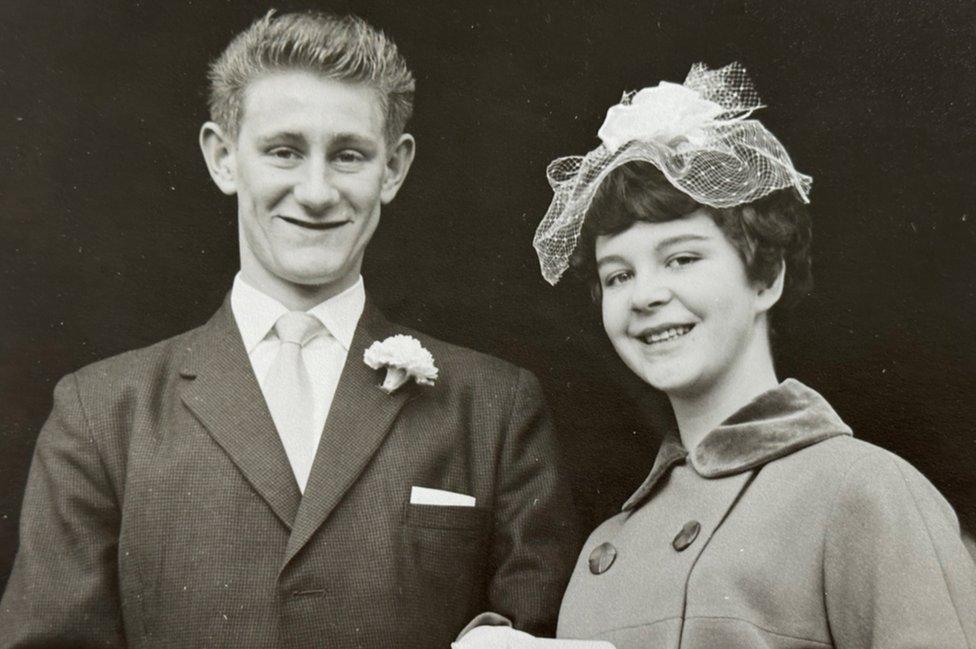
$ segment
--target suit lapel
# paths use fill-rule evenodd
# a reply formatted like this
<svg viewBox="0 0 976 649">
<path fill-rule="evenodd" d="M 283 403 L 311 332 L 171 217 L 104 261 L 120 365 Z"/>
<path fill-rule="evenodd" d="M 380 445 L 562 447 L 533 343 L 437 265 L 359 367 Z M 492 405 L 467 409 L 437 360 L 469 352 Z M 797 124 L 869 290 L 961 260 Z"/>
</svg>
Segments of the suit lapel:
<svg viewBox="0 0 976 649">
<path fill-rule="evenodd" d="M 370 369 L 363 361 L 364 350 L 372 343 L 396 332 L 368 299 L 358 325 L 335 393 L 306 488 L 297 514 L 288 546 L 285 564 L 295 556 L 328 517 L 357 478 L 380 446 L 397 415 L 412 393 L 412 384 L 407 384 L 392 394 L 385 393 L 380 388 L 384 371 Z"/>
<path fill-rule="evenodd" d="M 237 466 L 246 479 L 288 528 L 292 528 L 299 505 L 301 495 L 262 393 L 256 380 L 227 298 L 221 308 L 192 343 L 181 371 L 186 383 L 182 395 L 183 401 Z"/>
</svg>

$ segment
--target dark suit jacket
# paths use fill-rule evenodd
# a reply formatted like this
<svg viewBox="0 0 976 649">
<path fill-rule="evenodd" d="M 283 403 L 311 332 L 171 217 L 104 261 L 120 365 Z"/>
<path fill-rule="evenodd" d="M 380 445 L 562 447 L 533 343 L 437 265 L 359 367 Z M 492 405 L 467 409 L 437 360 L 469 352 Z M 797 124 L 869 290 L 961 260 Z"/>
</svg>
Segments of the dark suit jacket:
<svg viewBox="0 0 976 649">
<path fill-rule="evenodd" d="M 56 387 L 54 409 L 38 440 L 24 501 L 19 552 L 0 609 L 0 647 L 446 647 L 468 620 L 483 609 L 498 611 L 529 632 L 551 633 L 561 596 L 578 547 L 567 493 L 557 476 L 551 429 L 536 380 L 528 373 L 499 360 L 392 325 L 367 301 L 327 421 L 304 497 L 300 494 L 242 343 L 227 301 L 207 325 L 156 345 L 96 363 L 64 378 Z M 434 387 L 408 384 L 390 396 L 379 389 L 384 372 L 366 367 L 362 352 L 370 343 L 396 333 L 414 334 L 433 355 L 441 373 Z M 477 508 L 409 505 L 413 484 L 475 495 Z"/>
</svg>

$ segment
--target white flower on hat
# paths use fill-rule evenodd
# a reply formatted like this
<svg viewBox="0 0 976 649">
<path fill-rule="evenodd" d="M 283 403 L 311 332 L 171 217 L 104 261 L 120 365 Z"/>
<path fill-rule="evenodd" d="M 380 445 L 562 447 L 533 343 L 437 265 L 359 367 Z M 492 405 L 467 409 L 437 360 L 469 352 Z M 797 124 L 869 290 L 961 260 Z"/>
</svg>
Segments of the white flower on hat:
<svg viewBox="0 0 976 649">
<path fill-rule="evenodd" d="M 364 362 L 373 369 L 387 368 L 387 373 L 381 388 L 388 393 L 393 393 L 410 379 L 421 385 L 433 385 L 438 375 L 438 370 L 434 364 L 434 359 L 428 350 L 423 347 L 417 339 L 407 335 L 398 334 L 373 343 L 364 353 Z"/>
<path fill-rule="evenodd" d="M 713 125 L 716 117 L 728 111 L 717 103 L 704 98 L 698 92 L 683 85 L 662 81 L 657 86 L 645 88 L 633 95 L 629 103 L 625 101 L 610 108 L 598 135 L 607 149 L 614 151 L 631 141 L 654 142 L 664 146 L 679 148 L 683 145 L 700 145 L 706 140 L 706 127 Z"/>
<path fill-rule="evenodd" d="M 781 189 L 792 188 L 801 202 L 808 203 L 813 178 L 797 171 L 784 145 L 751 114 L 764 107 L 745 69 L 736 62 L 714 71 L 696 62 L 681 85 L 664 81 L 635 93 L 625 93 L 619 104 L 610 108 L 598 133 L 602 143 L 585 155 L 560 156 L 547 166 L 547 175 L 554 197 L 533 238 L 544 279 L 555 285 L 569 266 L 569 260 L 578 243 L 591 202 L 604 179 L 617 167 L 636 161 L 654 165 L 671 185 L 700 204 L 722 209 L 747 204 Z"/>
</svg>

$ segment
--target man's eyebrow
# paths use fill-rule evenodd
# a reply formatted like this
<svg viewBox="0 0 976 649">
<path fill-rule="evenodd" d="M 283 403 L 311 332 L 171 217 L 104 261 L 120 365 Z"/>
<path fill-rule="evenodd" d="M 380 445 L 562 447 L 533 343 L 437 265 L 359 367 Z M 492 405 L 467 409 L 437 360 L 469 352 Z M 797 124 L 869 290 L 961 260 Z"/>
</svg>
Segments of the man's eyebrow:
<svg viewBox="0 0 976 649">
<path fill-rule="evenodd" d="M 333 145 L 338 146 L 355 145 L 365 147 L 375 147 L 377 144 L 373 138 L 352 132 L 340 132 L 335 135 L 333 139 Z"/>
<path fill-rule="evenodd" d="M 331 147 L 356 146 L 369 149 L 376 148 L 377 144 L 373 138 L 353 132 L 341 132 L 334 135 L 331 139 Z M 306 142 L 305 136 L 301 132 L 284 130 L 286 131 L 276 131 L 258 136 L 258 143 L 263 146 L 275 143 L 302 144 Z"/>
<path fill-rule="evenodd" d="M 259 136 L 258 140 L 260 144 L 265 145 L 274 142 L 280 142 L 295 143 L 304 142 L 304 138 L 300 133 L 291 131 L 276 131 Z"/>
</svg>

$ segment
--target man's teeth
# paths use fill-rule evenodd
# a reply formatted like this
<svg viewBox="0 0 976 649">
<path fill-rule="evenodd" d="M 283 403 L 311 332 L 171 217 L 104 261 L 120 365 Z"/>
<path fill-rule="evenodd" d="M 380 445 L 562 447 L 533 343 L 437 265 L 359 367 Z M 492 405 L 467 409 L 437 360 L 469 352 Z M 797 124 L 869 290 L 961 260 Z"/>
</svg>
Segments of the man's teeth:
<svg viewBox="0 0 976 649">
<path fill-rule="evenodd" d="M 645 343 L 650 344 L 668 341 L 679 337 L 686 334 L 692 329 L 692 325 L 685 325 L 683 326 L 675 327 L 642 337 Z"/>
</svg>

